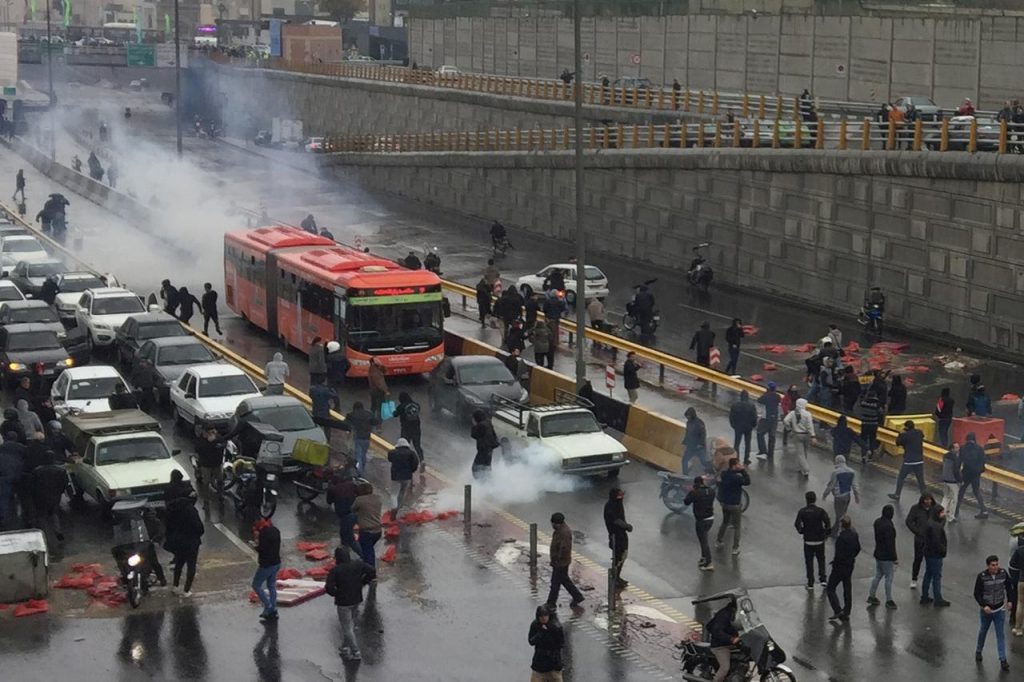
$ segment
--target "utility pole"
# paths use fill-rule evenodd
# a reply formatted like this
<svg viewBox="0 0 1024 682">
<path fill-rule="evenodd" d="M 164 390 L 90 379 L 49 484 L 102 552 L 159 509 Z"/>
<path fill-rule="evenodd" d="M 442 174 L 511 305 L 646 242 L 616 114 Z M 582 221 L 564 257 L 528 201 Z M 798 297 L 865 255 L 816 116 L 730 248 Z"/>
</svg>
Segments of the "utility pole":
<svg viewBox="0 0 1024 682">
<path fill-rule="evenodd" d="M 180 0 L 174 0 L 174 32 L 175 54 L 175 107 L 176 129 L 176 144 L 177 154 L 179 158 L 183 155 L 183 127 L 181 105 L 181 68 L 180 45 L 180 27 L 179 4 Z"/>
<path fill-rule="evenodd" d="M 574 74 L 573 78 L 575 134 L 574 138 L 575 168 L 575 227 L 576 249 L 576 380 L 577 392 L 582 388 L 586 379 L 585 350 L 586 311 L 587 306 L 585 268 L 586 262 L 586 238 L 583 215 L 583 175 L 584 167 L 583 144 L 582 87 L 582 58 L 580 0 L 573 0 L 574 54 Z"/>
<path fill-rule="evenodd" d="M 47 49 L 47 62 L 48 84 L 49 95 L 48 102 L 48 106 L 50 129 L 49 146 L 51 161 L 55 161 L 55 129 L 54 92 L 52 64 L 51 8 L 51 0 L 47 0 L 46 17 Z"/>
</svg>

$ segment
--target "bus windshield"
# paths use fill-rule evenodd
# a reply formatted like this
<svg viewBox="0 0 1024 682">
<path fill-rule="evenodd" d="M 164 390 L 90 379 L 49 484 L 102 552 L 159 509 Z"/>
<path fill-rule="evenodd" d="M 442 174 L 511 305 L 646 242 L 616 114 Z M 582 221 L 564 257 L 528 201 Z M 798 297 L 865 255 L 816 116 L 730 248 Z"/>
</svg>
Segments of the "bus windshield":
<svg viewBox="0 0 1024 682">
<path fill-rule="evenodd" d="M 348 344 L 354 349 L 361 351 L 384 350 L 400 345 L 407 351 L 420 351 L 435 347 L 443 342 L 441 302 L 436 301 L 401 304 L 348 306 L 347 313 Z"/>
</svg>

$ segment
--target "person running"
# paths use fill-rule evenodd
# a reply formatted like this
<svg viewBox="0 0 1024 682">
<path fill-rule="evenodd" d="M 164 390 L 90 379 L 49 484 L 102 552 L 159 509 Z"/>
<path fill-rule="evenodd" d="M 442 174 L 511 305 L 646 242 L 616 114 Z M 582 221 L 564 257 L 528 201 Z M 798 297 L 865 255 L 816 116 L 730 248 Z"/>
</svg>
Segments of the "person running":
<svg viewBox="0 0 1024 682">
<path fill-rule="evenodd" d="M 26 183 L 23 169 L 19 169 L 16 175 L 16 189 L 11 199 L 17 200 L 17 198 L 20 193 L 20 200 L 23 204 L 25 201 L 25 191 Z"/>
<path fill-rule="evenodd" d="M 918 503 L 912 506 L 906 518 L 906 525 L 914 537 L 914 556 L 913 554 L 911 589 L 916 589 L 920 569 L 924 556 L 924 543 L 928 520 L 931 514 L 931 508 L 936 502 L 930 494 L 925 493 L 920 498 Z"/>
<path fill-rule="evenodd" d="M 563 630 L 552 609 L 545 605 L 537 606 L 535 619 L 531 624 L 528 635 L 528 643 L 534 647 L 534 653 L 531 663 L 531 682 L 561 682 L 563 665 L 562 660 L 562 652 L 565 642 Z"/>
<path fill-rule="evenodd" d="M 922 594 L 920 600 L 921 605 L 933 603 L 937 607 L 948 607 L 951 603 L 943 599 L 941 587 L 943 563 L 948 549 L 948 543 L 945 528 L 945 511 L 941 505 L 934 505 L 931 510 L 931 514 L 926 526 L 923 552 L 926 566 L 922 586 Z M 934 598 L 929 597 L 929 587 Z"/>
<path fill-rule="evenodd" d="M 276 581 L 281 565 L 280 547 L 281 543 L 280 531 L 273 525 L 269 519 L 261 519 L 253 526 L 253 532 L 255 537 L 258 566 L 250 585 L 264 607 L 260 617 L 263 622 L 272 621 L 278 619 Z"/>
<path fill-rule="evenodd" d="M 860 493 L 856 481 L 856 473 L 846 464 L 846 458 L 842 455 L 836 455 L 834 462 L 834 469 L 822 497 L 823 501 L 832 495 L 834 500 L 835 524 L 830 533 L 834 537 L 839 533 L 840 519 L 847 514 L 851 500 L 860 503 Z"/>
<path fill-rule="evenodd" d="M 793 433 L 796 443 L 798 465 L 800 472 L 805 478 L 809 477 L 808 449 L 816 443 L 813 419 L 807 407 L 809 402 L 803 398 L 798 398 L 795 407 L 784 419 L 784 428 Z"/>
<path fill-rule="evenodd" d="M 715 493 L 711 488 L 704 484 L 704 476 L 697 476 L 694 480 L 694 486 L 687 494 L 684 499 L 684 504 L 688 506 L 692 505 L 696 532 L 701 550 L 701 557 L 698 564 L 700 570 L 707 571 L 714 570 L 709 540 L 709 534 L 714 522 L 714 507 Z"/>
<path fill-rule="evenodd" d="M 806 590 L 813 590 L 814 584 L 814 564 L 817 560 L 817 569 L 818 580 L 822 586 L 826 586 L 825 563 L 825 542 L 831 532 L 831 523 L 827 512 L 816 505 L 817 495 L 812 491 L 806 491 L 805 496 L 806 506 L 799 511 L 794 524 L 797 531 L 803 538 L 803 549 L 806 573 Z"/>
<path fill-rule="evenodd" d="M 356 609 L 363 600 L 363 586 L 373 581 L 376 576 L 374 570 L 357 556 L 352 556 L 347 547 L 339 547 L 334 552 L 335 565 L 326 577 L 325 588 L 326 593 L 333 597 L 339 622 L 342 630 L 342 645 L 339 652 L 344 661 L 360 661 L 361 657 L 354 629 Z"/>
<path fill-rule="evenodd" d="M 980 624 L 977 639 L 975 659 L 978 663 L 983 662 L 983 652 L 989 628 L 994 626 L 996 638 L 998 654 L 1002 671 L 1009 672 L 1009 665 L 1007 661 L 1005 643 L 1005 623 L 1008 604 L 1014 597 L 1010 577 L 1006 570 L 1000 567 L 997 555 L 991 555 L 986 558 L 986 567 L 976 578 L 974 589 L 974 597 L 980 608 Z"/>
<path fill-rule="evenodd" d="M 855 564 L 855 560 L 861 549 L 858 535 L 852 527 L 852 521 L 848 516 L 844 516 L 840 522 L 841 529 L 836 539 L 831 571 L 825 589 L 833 614 L 828 620 L 834 624 L 848 621 L 850 616 L 852 601 L 852 576 Z M 843 588 L 844 598 L 841 608 L 836 590 L 840 584 Z"/>
<path fill-rule="evenodd" d="M 194 295 L 190 293 L 187 287 L 184 286 L 180 288 L 178 301 L 179 307 L 178 319 L 188 326 L 192 317 L 194 316 L 196 307 L 201 308 L 201 303 Z"/>
<path fill-rule="evenodd" d="M 572 598 L 570 605 L 574 609 L 584 601 L 584 597 L 573 581 L 569 574 L 569 567 L 572 561 L 572 552 L 573 540 L 572 531 L 566 523 L 564 514 L 557 512 L 550 517 L 553 530 L 550 546 L 550 560 L 552 568 L 550 587 L 546 603 L 549 610 L 555 611 L 560 590 L 564 586 Z"/>
<path fill-rule="evenodd" d="M 881 604 L 876 595 L 878 587 L 883 578 L 886 598 L 885 605 L 887 609 L 896 609 L 897 606 L 892 597 L 892 587 L 897 559 L 896 540 L 896 530 L 893 522 L 894 514 L 894 508 L 890 503 L 883 507 L 880 518 L 876 519 L 873 526 L 875 543 L 874 557 L 876 561 L 875 573 L 870 586 L 867 602 L 871 607 Z"/>
<path fill-rule="evenodd" d="M 728 527 L 733 527 L 732 554 L 736 555 L 740 554 L 740 545 L 743 507 L 742 488 L 751 484 L 751 480 L 749 474 L 737 457 L 730 459 L 728 470 L 721 473 L 718 486 L 717 497 L 722 508 L 723 520 L 717 534 L 716 547 L 720 549 L 724 546 L 723 540 Z"/>
</svg>

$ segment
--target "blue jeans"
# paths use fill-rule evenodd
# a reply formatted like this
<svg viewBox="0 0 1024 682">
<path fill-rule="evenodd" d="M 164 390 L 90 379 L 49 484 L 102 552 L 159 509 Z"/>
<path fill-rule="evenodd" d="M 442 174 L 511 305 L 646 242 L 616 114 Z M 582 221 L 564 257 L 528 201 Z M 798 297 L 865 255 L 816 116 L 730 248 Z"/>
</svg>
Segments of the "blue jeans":
<svg viewBox="0 0 1024 682">
<path fill-rule="evenodd" d="M 980 612 L 980 626 L 978 634 L 976 650 L 979 654 L 982 652 L 990 625 L 994 625 L 996 634 L 997 646 L 997 650 L 1000 661 L 1006 661 L 1005 638 L 1004 626 L 1006 615 L 1006 609 L 1005 608 L 987 615 L 982 609 Z"/>
<path fill-rule="evenodd" d="M 936 602 L 943 601 L 941 589 L 943 558 L 937 557 L 925 557 L 925 571 L 922 584 L 922 598 L 929 597 L 929 586 L 931 586 L 932 594 Z"/>
<path fill-rule="evenodd" d="M 900 495 L 906 478 L 912 473 L 916 478 L 920 494 L 924 495 L 926 491 L 923 473 L 923 464 L 909 464 L 903 463 L 900 468 L 897 479 L 895 492 L 896 496 Z"/>
<path fill-rule="evenodd" d="M 277 574 L 281 566 L 279 564 L 268 567 L 262 567 L 258 568 L 252 580 L 251 587 L 256 593 L 264 607 L 264 614 L 269 614 L 277 611 L 277 597 L 276 582 Z M 267 587 L 267 590 L 262 589 L 265 583 Z"/>
<path fill-rule="evenodd" d="M 372 568 L 375 567 L 375 546 L 382 536 L 381 531 L 373 532 L 369 532 L 361 530 L 359 534 L 359 545 L 361 549 L 361 555 L 364 562 Z"/>
<path fill-rule="evenodd" d="M 686 447 L 682 456 L 681 471 L 684 475 L 688 474 L 690 461 L 695 457 L 701 462 L 701 468 L 700 475 L 712 469 L 705 448 L 694 448 Z"/>
<path fill-rule="evenodd" d="M 370 439 L 365 439 L 355 438 L 353 442 L 354 452 L 354 456 L 356 460 L 356 464 L 358 475 L 362 477 L 365 471 L 367 460 L 367 455 L 370 443 Z"/>
<path fill-rule="evenodd" d="M 349 513 L 339 517 L 339 535 L 341 544 L 352 549 L 356 556 L 362 556 L 362 550 L 359 544 L 356 542 L 354 528 L 357 522 L 357 515 L 354 513 Z"/>
<path fill-rule="evenodd" d="M 884 579 L 884 587 L 887 602 L 892 600 L 892 587 L 894 576 L 895 562 L 876 560 L 876 569 L 875 574 L 870 585 L 869 595 L 875 598 L 879 584 Z"/>
</svg>

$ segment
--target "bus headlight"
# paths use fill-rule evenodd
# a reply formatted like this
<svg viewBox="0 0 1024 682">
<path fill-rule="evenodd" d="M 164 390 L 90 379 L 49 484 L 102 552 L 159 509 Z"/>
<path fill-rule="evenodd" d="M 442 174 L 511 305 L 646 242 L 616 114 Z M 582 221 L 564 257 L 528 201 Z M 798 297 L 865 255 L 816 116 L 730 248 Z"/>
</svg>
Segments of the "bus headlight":
<svg viewBox="0 0 1024 682">
<path fill-rule="evenodd" d="M 444 353 L 434 354 L 426 357 L 425 360 L 426 363 L 437 363 L 441 362 L 444 358 Z"/>
</svg>

